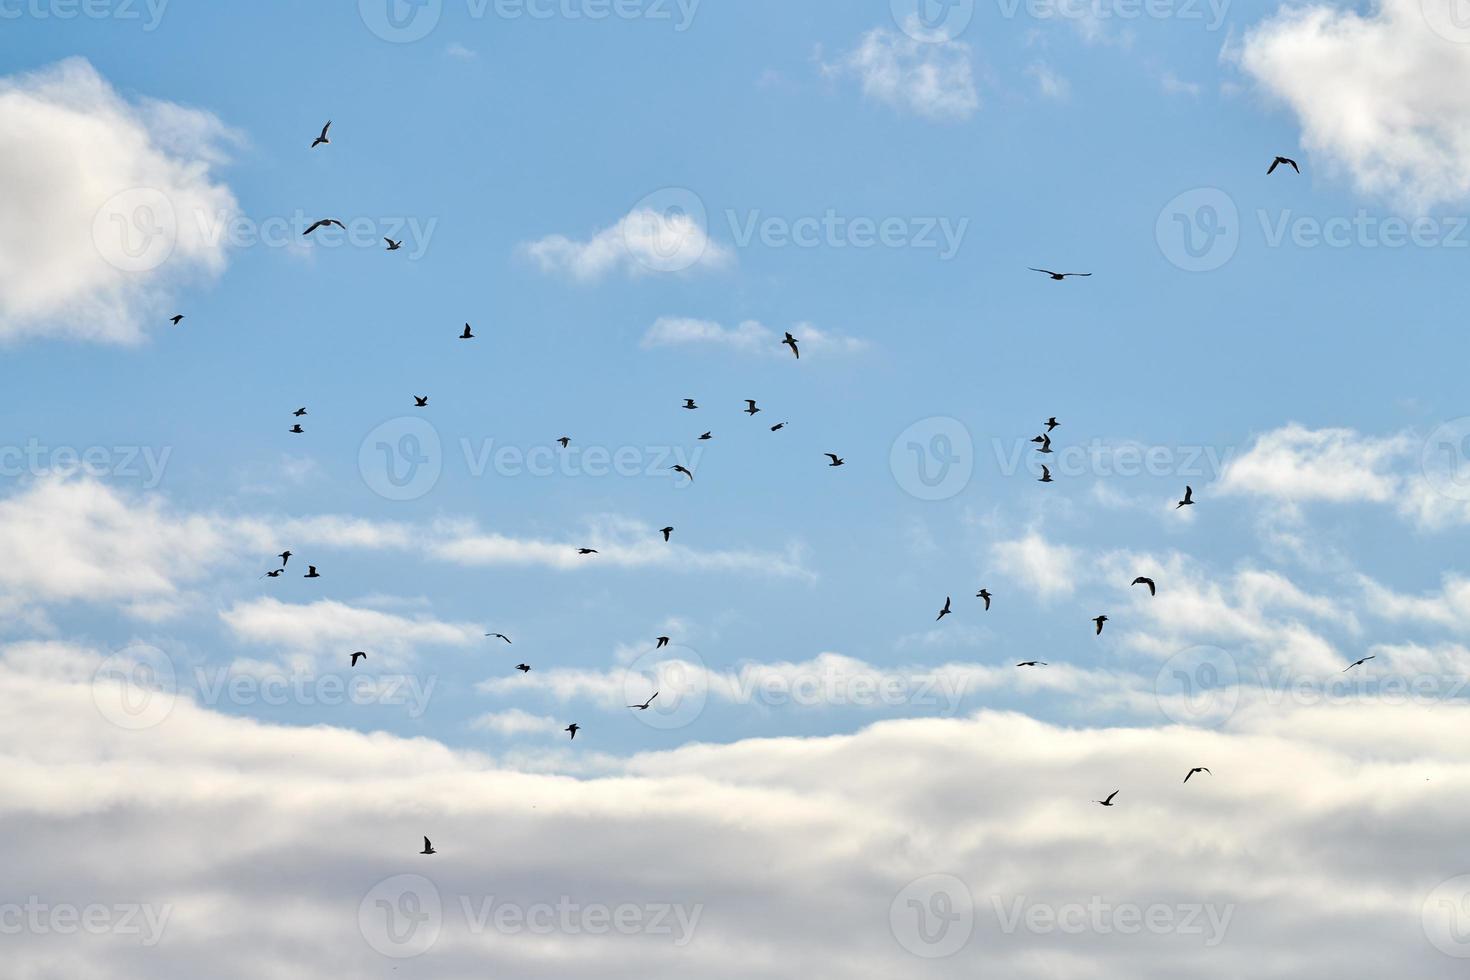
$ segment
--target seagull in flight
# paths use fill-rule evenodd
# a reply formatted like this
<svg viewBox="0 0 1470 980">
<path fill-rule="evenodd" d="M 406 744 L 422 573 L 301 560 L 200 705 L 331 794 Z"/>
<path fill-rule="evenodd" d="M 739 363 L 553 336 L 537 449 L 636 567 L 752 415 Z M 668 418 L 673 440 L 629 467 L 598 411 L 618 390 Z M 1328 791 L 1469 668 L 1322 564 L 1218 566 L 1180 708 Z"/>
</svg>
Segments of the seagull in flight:
<svg viewBox="0 0 1470 980">
<path fill-rule="evenodd" d="M 1212 774 L 1208 768 L 1204 767 L 1195 767 L 1185 776 L 1184 784 L 1188 782 L 1192 776 L 1199 773 Z"/>
<path fill-rule="evenodd" d="M 658 696 L 658 692 L 655 692 L 645 703 L 641 704 L 627 706 L 631 709 L 636 709 L 642 711 L 649 710 L 653 700 Z"/>
<path fill-rule="evenodd" d="M 1376 659 L 1376 655 L 1367 657 L 1366 657 L 1357 661 L 1344 670 L 1344 673 L 1356 668 L 1364 665 L 1369 661 Z"/>
<path fill-rule="evenodd" d="M 1148 587 L 1151 596 L 1156 596 L 1157 591 L 1155 581 L 1151 578 L 1140 576 L 1131 583 L 1132 586 L 1145 585 Z"/>
<path fill-rule="evenodd" d="M 828 466 L 832 468 L 840 467 L 845 465 L 846 461 L 835 454 L 827 453 L 826 456 L 832 461 Z"/>
<path fill-rule="evenodd" d="M 360 660 L 368 658 L 366 652 L 354 652 L 351 656 L 351 666 L 355 667 Z"/>
<path fill-rule="evenodd" d="M 668 526 L 659 530 L 663 537 L 666 542 L 671 541 L 671 536 L 675 529 L 674 527 Z"/>
<path fill-rule="evenodd" d="M 570 443 L 570 438 L 565 436 L 556 440 L 562 447 L 564 449 L 568 448 Z"/>
<path fill-rule="evenodd" d="M 783 344 L 790 347 L 797 360 L 800 356 L 798 341 L 790 332 L 786 332 Z"/>
<path fill-rule="evenodd" d="M 783 422 L 772 426 L 770 430 L 772 432 L 777 432 L 783 430 L 787 425 L 787 423 Z"/>
<path fill-rule="evenodd" d="M 428 406 L 428 396 L 413 396 L 415 402 L 415 406 L 420 408 Z"/>
<path fill-rule="evenodd" d="M 1037 443 L 1041 445 L 1039 452 L 1043 454 L 1053 454 L 1051 446 L 1052 441 L 1049 435 L 1043 434 L 1031 440 L 1033 443 Z"/>
<path fill-rule="evenodd" d="M 1055 482 L 1048 467 L 1043 464 L 1042 469 L 1043 474 L 1041 478 L 1039 478 L 1038 482 L 1047 483 L 1051 483 Z"/>
<path fill-rule="evenodd" d="M 278 555 L 281 560 L 282 568 L 283 568 L 289 563 L 289 559 L 294 556 L 292 551 L 287 550 Z"/>
<path fill-rule="evenodd" d="M 293 417 L 305 417 L 308 413 L 306 407 L 301 407 L 293 413 Z"/>
<path fill-rule="evenodd" d="M 712 432 L 704 432 L 698 439 L 698 441 L 711 441 L 713 438 Z"/>
<path fill-rule="evenodd" d="M 474 339 L 475 336 L 472 331 L 470 323 L 466 323 L 464 327 L 464 332 L 460 335 L 459 339 L 466 340 Z"/>
<path fill-rule="evenodd" d="M 302 577 L 309 579 L 316 579 L 322 577 L 317 571 L 317 567 L 313 565 L 308 565 L 308 573 Z"/>
<path fill-rule="evenodd" d="M 1120 791 L 1115 791 L 1108 796 L 1106 800 L 1093 801 L 1105 807 L 1112 807 L 1115 805 L 1112 801 L 1117 796 Z"/>
<path fill-rule="evenodd" d="M 532 668 L 524 663 L 517 665 L 516 669 L 522 672 L 523 674 L 531 672 Z"/>
<path fill-rule="evenodd" d="M 402 240 L 395 241 L 390 238 L 385 237 L 384 240 L 387 244 L 387 251 L 396 251 L 401 249 L 402 245 Z"/>
<path fill-rule="evenodd" d="M 1093 621 L 1096 625 L 1096 635 L 1101 635 L 1105 623 L 1109 621 L 1109 617 L 1102 615 L 1093 619 Z"/>
<path fill-rule="evenodd" d="M 178 326 L 181 321 L 186 317 L 181 314 L 172 316 L 169 321 L 175 326 Z"/>
<path fill-rule="evenodd" d="M 1279 155 L 1274 158 L 1268 169 L 1268 175 L 1272 174 L 1280 165 L 1289 165 L 1296 173 L 1300 174 L 1300 169 L 1297 163 L 1292 159 Z"/>
<path fill-rule="evenodd" d="M 1049 433 L 1055 430 L 1060 424 L 1056 417 L 1050 417 L 1046 422 L 1047 432 Z"/>
<path fill-rule="evenodd" d="M 587 548 L 578 548 L 578 554 L 584 556 L 595 555 L 599 554 L 598 550 Z"/>
<path fill-rule="evenodd" d="M 691 482 L 694 478 L 692 472 L 682 465 L 674 465 L 671 469 L 688 477 Z"/>
<path fill-rule="evenodd" d="M 330 140 L 328 135 L 332 122 L 329 120 L 322 129 L 320 135 L 315 139 L 311 145 L 311 149 L 315 149 L 318 146 L 324 144 L 330 144 Z"/>
<path fill-rule="evenodd" d="M 1031 668 L 1048 666 L 1047 662 L 1029 661 L 1017 664 L 1017 668 Z"/>
<path fill-rule="evenodd" d="M 1048 275 L 1052 280 L 1061 281 L 1068 277 L 1089 277 L 1093 273 L 1060 273 L 1038 268 L 1030 267 L 1030 271 L 1036 271 Z"/>
<path fill-rule="evenodd" d="M 289 431 L 292 434 L 303 434 L 304 430 L 299 423 L 294 425 Z"/>
<path fill-rule="evenodd" d="M 992 594 L 986 589 L 982 588 L 976 595 L 977 598 L 981 598 L 985 604 L 985 608 L 988 612 L 991 607 Z"/>
<path fill-rule="evenodd" d="M 657 641 L 656 649 L 660 649 L 668 646 L 670 642 L 670 637 L 664 636 L 656 637 Z"/>
<path fill-rule="evenodd" d="M 944 606 L 936 619 L 936 622 L 943 619 L 946 616 L 952 614 L 951 598 L 947 597 Z"/>
<path fill-rule="evenodd" d="M 1192 487 L 1187 485 L 1185 497 L 1176 505 L 1176 510 L 1188 506 L 1193 506 L 1194 504 Z"/>
<path fill-rule="evenodd" d="M 316 230 L 320 228 L 334 226 L 346 230 L 346 226 L 339 220 L 335 219 L 321 219 L 309 226 L 303 234 L 303 237 L 309 236 Z"/>
<path fill-rule="evenodd" d="M 694 399 L 690 398 L 691 399 L 685 399 L 685 403 L 682 407 L 686 410 L 697 410 L 699 406 L 696 403 Z"/>
<path fill-rule="evenodd" d="M 573 723 L 563 730 L 570 732 L 571 740 L 574 740 L 578 731 L 582 727 L 575 723 Z"/>
<path fill-rule="evenodd" d="M 497 638 L 502 640 L 508 644 L 512 643 L 511 639 L 503 633 L 487 633 L 485 637 L 493 638 Z"/>
<path fill-rule="evenodd" d="M 749 415 L 753 416 L 761 412 L 761 409 L 757 407 L 756 401 L 747 399 L 746 403 L 748 407 L 744 412 Z"/>
<path fill-rule="evenodd" d="M 262 577 L 278 578 L 283 574 L 284 568 L 266 572 Z"/>
</svg>

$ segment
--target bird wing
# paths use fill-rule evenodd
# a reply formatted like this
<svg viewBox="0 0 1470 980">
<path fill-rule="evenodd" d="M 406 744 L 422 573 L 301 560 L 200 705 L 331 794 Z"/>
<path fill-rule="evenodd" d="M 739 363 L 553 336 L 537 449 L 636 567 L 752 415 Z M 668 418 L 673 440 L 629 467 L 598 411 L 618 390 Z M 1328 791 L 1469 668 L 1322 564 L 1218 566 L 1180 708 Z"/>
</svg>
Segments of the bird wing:
<svg viewBox="0 0 1470 980">
<path fill-rule="evenodd" d="M 1279 159 L 1273 161 L 1268 169 L 1268 175 L 1272 174 L 1279 164 L 1280 160 Z"/>
<path fill-rule="evenodd" d="M 1035 271 L 1051 276 L 1058 274 L 1049 270 L 1032 267 L 1027 267 L 1032 271 Z"/>
<path fill-rule="evenodd" d="M 1295 161 L 1287 158 L 1287 163 L 1291 165 L 1295 172 L 1300 173 L 1299 167 Z"/>
<path fill-rule="evenodd" d="M 1110 802 L 1117 796 L 1120 791 L 1115 791 L 1107 797 L 1106 802 Z"/>
</svg>

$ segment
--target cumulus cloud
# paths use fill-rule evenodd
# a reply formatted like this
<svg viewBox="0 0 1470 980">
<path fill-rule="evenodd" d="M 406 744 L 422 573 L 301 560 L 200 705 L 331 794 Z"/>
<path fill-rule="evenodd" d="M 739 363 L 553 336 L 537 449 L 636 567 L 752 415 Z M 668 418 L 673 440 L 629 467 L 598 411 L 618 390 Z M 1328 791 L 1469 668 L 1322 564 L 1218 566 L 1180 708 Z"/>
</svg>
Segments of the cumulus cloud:
<svg viewBox="0 0 1470 980">
<path fill-rule="evenodd" d="M 520 770 L 428 740 L 271 725 L 209 712 L 183 699 L 157 728 L 122 732 L 96 710 L 115 682 L 89 683 L 96 664 L 85 652 L 55 646 L 11 649 L 0 667 L 0 743 L 8 747 L 0 791 L 8 838 L 7 876 L 45 906 L 147 907 L 137 933 L 102 927 L 62 937 L 32 926 L 6 937 L 7 969 L 23 980 L 58 975 L 95 980 L 318 978 L 378 975 L 393 966 L 441 977 L 751 978 L 800 975 L 880 979 L 914 971 L 940 978 L 1102 976 L 1321 980 L 1370 972 L 1436 980 L 1461 977 L 1463 938 L 1451 915 L 1466 896 L 1454 886 L 1470 769 L 1458 747 L 1470 713 L 1461 703 L 1426 709 L 1361 702 L 1308 709 L 1291 705 L 1237 714 L 1223 730 L 1057 727 L 1017 714 L 883 722 L 846 737 L 754 740 L 598 758 L 583 779 Z M 621 908 L 634 929 L 607 928 L 583 913 Z M 962 914 L 947 930 L 916 917 L 922 909 Z M 513 915 L 550 907 L 540 929 Z M 1118 809 L 1106 812 L 1089 802 L 1117 790 Z M 441 852 L 435 859 L 415 855 L 426 834 Z M 1202 764 L 1214 772 L 1182 785 L 1183 773 Z M 949 941 L 956 955 L 920 961 Z"/>
<path fill-rule="evenodd" d="M 1299 119 L 1304 145 L 1327 162 L 1345 169 L 1361 190 L 1387 195 L 1418 207 L 1462 201 L 1470 192 L 1470 44 L 1470 35 L 1450 17 L 1457 0 L 1384 0 L 1368 6 L 1326 4 L 1288 5 L 1247 32 L 1233 57 L 1264 90 L 1286 103 Z"/>
<path fill-rule="evenodd" d="M 643 335 L 642 344 L 643 348 L 676 347 L 706 347 L 742 353 L 791 358 L 791 352 L 781 344 L 786 331 L 776 331 L 756 321 L 743 321 L 738 326 L 727 328 L 715 321 L 676 317 L 662 317 Z M 866 341 L 821 330 L 807 323 L 798 323 L 789 330 L 797 338 L 803 355 L 828 353 L 849 354 L 861 352 L 869 347 Z"/>
<path fill-rule="evenodd" d="M 865 95 L 877 102 L 935 121 L 963 120 L 973 116 L 981 104 L 973 77 L 972 50 L 967 43 L 938 36 L 928 37 L 914 24 L 909 30 L 875 29 L 866 34 L 857 47 L 834 63 L 823 65 L 824 73 L 832 77 L 856 76 Z"/>
<path fill-rule="evenodd" d="M 640 207 L 613 225 L 581 241 L 558 233 L 521 246 L 523 250 L 546 274 L 564 275 L 580 282 L 598 282 L 615 273 L 637 278 L 658 272 L 676 272 L 724 267 L 733 261 L 733 251 L 710 238 L 706 228 L 694 214 L 684 210 Z"/>
<path fill-rule="evenodd" d="M 127 101 L 83 59 L 70 59 L 41 70 L 0 79 L 0 178 L 7 190 L 0 200 L 0 296 L 0 338 L 50 336 L 119 343 L 139 342 L 147 325 L 161 323 L 174 311 L 171 298 L 182 284 L 219 274 L 226 262 L 224 246 L 209 230 L 237 209 L 231 190 L 212 173 L 233 136 L 212 114 L 160 101 Z"/>
<path fill-rule="evenodd" d="M 220 613 L 220 618 L 236 637 L 246 643 L 277 649 L 289 659 L 306 658 L 319 662 L 337 662 L 355 650 L 369 651 L 377 666 L 400 667 L 414 660 L 421 647 L 467 648 L 480 642 L 481 630 L 472 624 L 442 622 L 426 616 L 412 618 L 326 599 L 306 604 L 285 603 L 270 597 L 237 603 Z"/>
<path fill-rule="evenodd" d="M 1075 589 L 1079 556 L 1075 550 L 1063 545 L 1053 544 L 1040 533 L 1033 530 L 1021 538 L 996 542 L 991 547 L 992 564 L 997 571 L 1016 577 L 1019 581 L 1044 598 L 1069 596 Z"/>
</svg>

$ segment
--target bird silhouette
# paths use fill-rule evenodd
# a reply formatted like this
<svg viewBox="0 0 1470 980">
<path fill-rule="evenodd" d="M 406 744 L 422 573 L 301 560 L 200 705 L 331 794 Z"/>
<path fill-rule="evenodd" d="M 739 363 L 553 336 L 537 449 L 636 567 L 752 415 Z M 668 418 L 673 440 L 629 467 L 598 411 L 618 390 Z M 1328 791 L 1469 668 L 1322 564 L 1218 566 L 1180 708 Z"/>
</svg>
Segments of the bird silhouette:
<svg viewBox="0 0 1470 980">
<path fill-rule="evenodd" d="M 570 443 L 570 437 L 562 437 L 555 441 L 557 441 L 562 447 L 564 449 L 568 448 Z"/>
<path fill-rule="evenodd" d="M 647 701 L 641 704 L 627 706 L 631 709 L 636 709 L 642 711 L 649 710 L 654 699 L 658 696 L 658 692 L 655 692 Z"/>
<path fill-rule="evenodd" d="M 570 733 L 571 740 L 575 739 L 577 733 L 581 727 L 577 724 L 573 723 L 563 730 Z"/>
<path fill-rule="evenodd" d="M 309 579 L 316 579 L 322 577 L 317 571 L 317 567 L 313 565 L 308 565 L 308 573 L 302 577 Z"/>
<path fill-rule="evenodd" d="M 1038 451 L 1043 454 L 1051 454 L 1054 452 L 1051 447 L 1052 441 L 1049 435 L 1044 434 L 1030 440 L 1034 443 L 1038 443 L 1042 446 Z"/>
<path fill-rule="evenodd" d="M 1046 662 L 1030 661 L 1016 664 L 1018 668 L 1031 668 L 1048 666 Z"/>
<path fill-rule="evenodd" d="M 170 318 L 171 323 L 176 326 L 180 324 L 180 322 L 186 317 L 181 314 L 179 315 L 175 315 Z"/>
<path fill-rule="evenodd" d="M 691 482 L 694 478 L 692 472 L 682 465 L 676 465 L 670 468 L 673 470 L 688 477 Z"/>
<path fill-rule="evenodd" d="M 686 399 L 684 404 L 682 407 L 686 410 L 697 410 L 698 406 L 694 400 L 695 399 Z"/>
<path fill-rule="evenodd" d="M 785 337 L 782 343 L 790 347 L 797 360 L 801 358 L 797 339 L 789 332 L 785 332 Z"/>
<path fill-rule="evenodd" d="M 402 241 L 395 241 L 390 238 L 385 237 L 384 240 L 387 244 L 387 251 L 396 251 L 401 249 L 402 245 Z"/>
<path fill-rule="evenodd" d="M 318 145 L 330 144 L 328 133 L 333 123 L 329 120 L 322 129 L 320 135 L 315 139 L 311 145 L 311 149 L 315 149 Z"/>
<path fill-rule="evenodd" d="M 1280 165 L 1288 165 L 1299 174 L 1300 169 L 1297 163 L 1292 159 L 1279 155 L 1274 158 L 1267 171 L 1268 175 L 1272 174 Z"/>
<path fill-rule="evenodd" d="M 301 407 L 293 413 L 294 417 L 304 417 L 309 413 L 305 407 Z"/>
<path fill-rule="evenodd" d="M 294 425 L 289 431 L 292 434 L 303 434 L 304 430 L 300 423 Z"/>
<path fill-rule="evenodd" d="M 846 461 L 835 454 L 827 453 L 826 456 L 831 460 L 830 467 L 834 468 L 846 465 Z"/>
<path fill-rule="evenodd" d="M 1353 669 L 1364 665 L 1370 661 L 1376 659 L 1376 655 L 1363 658 L 1353 663 L 1342 671 L 1345 673 Z"/>
<path fill-rule="evenodd" d="M 1060 424 L 1056 417 L 1050 417 L 1046 422 L 1046 431 L 1049 433 L 1055 430 Z"/>
<path fill-rule="evenodd" d="M 346 226 L 339 220 L 335 219 L 322 219 L 315 222 L 307 228 L 303 235 L 305 237 L 310 235 L 319 228 L 334 226 L 346 230 Z"/>
<path fill-rule="evenodd" d="M 1151 596 L 1155 596 L 1157 592 L 1156 585 L 1153 579 L 1141 576 L 1131 582 L 1131 586 L 1146 585 L 1148 588 Z"/>
<path fill-rule="evenodd" d="M 773 432 L 777 432 L 782 430 L 787 427 L 787 423 L 784 422 L 771 426 L 770 431 Z"/>
<path fill-rule="evenodd" d="M 351 656 L 351 666 L 355 667 L 361 659 L 366 659 L 368 655 L 364 652 L 354 652 Z"/>
<path fill-rule="evenodd" d="M 1176 510 L 1188 506 L 1194 506 L 1193 493 L 1192 486 L 1187 486 L 1185 495 L 1183 499 L 1177 503 Z"/>
<path fill-rule="evenodd" d="M 584 556 L 595 555 L 599 554 L 598 550 L 587 548 L 578 548 L 578 554 Z"/>
<path fill-rule="evenodd" d="M 746 403 L 748 407 L 744 410 L 745 414 L 753 416 L 763 411 L 757 407 L 756 401 L 747 399 Z"/>
<path fill-rule="evenodd" d="M 1052 280 L 1061 281 L 1068 277 L 1089 277 L 1093 273 L 1059 273 L 1048 270 L 1031 267 L 1029 271 L 1034 271 L 1048 275 Z"/>
<path fill-rule="evenodd" d="M 1100 805 L 1106 807 L 1111 807 L 1115 805 L 1112 801 L 1118 795 L 1120 791 L 1115 791 L 1104 800 L 1094 801 Z"/>
<path fill-rule="evenodd" d="M 1094 618 L 1093 622 L 1096 624 L 1096 635 L 1100 635 L 1103 632 L 1104 624 L 1110 620 L 1105 614 Z"/>
<path fill-rule="evenodd" d="M 936 619 L 936 622 L 943 619 L 946 616 L 952 614 L 952 609 L 951 598 L 947 597 L 944 605 Z"/>
<path fill-rule="evenodd" d="M 413 396 L 415 403 L 415 407 L 427 407 L 429 401 L 428 396 Z"/>
<path fill-rule="evenodd" d="M 710 441 L 713 439 L 712 432 L 706 432 L 698 437 L 698 441 Z"/>
<path fill-rule="evenodd" d="M 671 536 L 675 529 L 674 527 L 668 526 L 659 530 L 663 537 L 666 542 L 671 541 Z"/>
<path fill-rule="evenodd" d="M 424 837 L 424 850 L 420 854 L 426 856 L 436 854 L 437 852 L 431 843 L 429 838 Z"/>
<path fill-rule="evenodd" d="M 532 667 L 523 663 L 518 665 L 517 665 L 516 669 L 522 672 L 523 674 L 531 672 Z"/>
<path fill-rule="evenodd" d="M 281 558 L 281 563 L 283 568 L 288 565 L 290 558 L 294 556 L 293 552 L 286 550 L 276 557 Z"/>
<path fill-rule="evenodd" d="M 487 633 L 485 637 L 492 638 L 497 638 L 502 640 L 508 644 L 512 643 L 511 639 L 503 633 Z"/>
<path fill-rule="evenodd" d="M 277 578 L 281 577 L 284 571 L 284 568 L 266 572 L 262 577 Z"/>
<path fill-rule="evenodd" d="M 476 338 L 469 323 L 466 323 L 463 332 L 458 338 L 462 340 L 468 340 Z"/>
<path fill-rule="evenodd" d="M 1043 475 L 1038 481 L 1044 483 L 1051 483 L 1055 482 L 1048 467 L 1044 464 L 1041 466 Z"/>
<path fill-rule="evenodd" d="M 986 589 L 982 588 L 976 595 L 977 598 L 981 598 L 984 602 L 985 608 L 988 612 L 991 608 L 992 594 Z"/>
<path fill-rule="evenodd" d="M 660 649 L 668 646 L 670 642 L 670 637 L 664 636 L 656 637 L 657 642 L 656 649 Z"/>
<path fill-rule="evenodd" d="M 1192 776 L 1199 773 L 1212 774 L 1208 768 L 1204 767 L 1195 767 L 1187 774 L 1184 780 L 1184 784 L 1188 782 Z"/>
</svg>

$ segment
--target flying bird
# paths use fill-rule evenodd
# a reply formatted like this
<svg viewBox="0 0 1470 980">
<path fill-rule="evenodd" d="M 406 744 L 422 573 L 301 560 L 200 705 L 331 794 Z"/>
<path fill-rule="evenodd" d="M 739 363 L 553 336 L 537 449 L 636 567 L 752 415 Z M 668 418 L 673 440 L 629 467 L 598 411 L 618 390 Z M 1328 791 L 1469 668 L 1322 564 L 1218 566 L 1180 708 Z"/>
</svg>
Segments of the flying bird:
<svg viewBox="0 0 1470 980">
<path fill-rule="evenodd" d="M 315 222 L 303 232 L 303 237 L 309 236 L 316 230 L 323 227 L 335 226 L 346 230 L 346 226 L 339 220 L 335 219 L 323 219 Z"/>
<path fill-rule="evenodd" d="M 668 526 L 659 530 L 663 537 L 666 542 L 671 541 L 671 536 L 675 529 L 674 527 Z"/>
<path fill-rule="evenodd" d="M 1268 169 L 1268 175 L 1272 174 L 1280 165 L 1288 165 L 1299 174 L 1300 170 L 1299 165 L 1293 160 L 1279 155 L 1274 158 Z"/>
<path fill-rule="evenodd" d="M 1105 623 L 1109 621 L 1109 617 L 1102 615 L 1093 619 L 1093 621 L 1096 625 L 1096 635 L 1101 635 Z"/>
<path fill-rule="evenodd" d="M 485 637 L 493 638 L 497 638 L 502 640 L 508 644 L 512 643 L 511 639 L 507 636 L 501 633 L 487 633 Z"/>
<path fill-rule="evenodd" d="M 563 730 L 570 732 L 571 740 L 574 740 L 578 731 L 579 731 L 581 726 L 577 724 L 573 723 Z"/>
<path fill-rule="evenodd" d="M 951 602 L 951 598 L 947 597 L 944 606 L 936 619 L 936 622 L 943 619 L 946 616 L 952 614 Z"/>
<path fill-rule="evenodd" d="M 845 460 L 832 453 L 827 453 L 826 455 L 832 462 L 828 465 L 833 468 L 840 467 L 845 465 Z"/>
<path fill-rule="evenodd" d="M 756 401 L 747 399 L 746 403 L 748 407 L 743 411 L 747 414 L 752 416 L 761 412 L 762 410 L 757 407 Z"/>
<path fill-rule="evenodd" d="M 772 426 L 770 430 L 772 432 L 777 432 L 783 430 L 787 425 L 787 423 L 783 422 Z"/>
<path fill-rule="evenodd" d="M 390 238 L 385 237 L 384 240 L 387 244 L 387 251 L 396 251 L 401 249 L 402 245 L 402 241 L 395 241 Z"/>
<path fill-rule="evenodd" d="M 289 562 L 289 559 L 294 556 L 293 552 L 287 550 L 278 555 L 281 561 L 283 569 Z"/>
<path fill-rule="evenodd" d="M 1041 445 L 1039 452 L 1043 454 L 1050 454 L 1054 453 L 1051 447 L 1052 441 L 1049 435 L 1043 434 L 1031 440 L 1033 443 L 1037 443 Z"/>
<path fill-rule="evenodd" d="M 293 413 L 293 417 L 305 417 L 308 413 L 306 407 L 301 407 Z"/>
<path fill-rule="evenodd" d="M 1194 504 L 1192 487 L 1187 485 L 1185 497 L 1177 503 L 1176 510 L 1188 506 L 1193 506 Z"/>
<path fill-rule="evenodd" d="M 1046 422 L 1047 432 L 1049 433 L 1061 425 L 1060 424 L 1056 417 L 1050 417 Z"/>
<path fill-rule="evenodd" d="M 1365 664 L 1369 661 L 1376 659 L 1376 655 L 1363 658 L 1350 665 L 1350 666 L 1343 671 L 1345 673 L 1357 667 L 1363 666 Z"/>
<path fill-rule="evenodd" d="M 1037 481 L 1044 483 L 1051 483 L 1055 482 L 1048 467 L 1043 464 L 1042 467 L 1043 476 Z"/>
<path fill-rule="evenodd" d="M 1199 773 L 1212 774 L 1208 768 L 1204 767 L 1195 767 L 1185 776 L 1184 784 L 1188 782 L 1192 776 Z"/>
<path fill-rule="evenodd" d="M 311 145 L 311 149 L 315 149 L 318 146 L 324 144 L 330 144 L 328 132 L 333 122 L 329 120 L 322 129 L 320 135 L 315 139 Z"/>
<path fill-rule="evenodd" d="M 681 465 L 674 465 L 671 469 L 688 477 L 691 482 L 694 478 L 694 474 L 685 467 Z"/>
<path fill-rule="evenodd" d="M 556 441 L 565 449 L 569 447 L 570 441 L 570 437 L 562 437 L 557 440 Z"/>
<path fill-rule="evenodd" d="M 992 594 L 986 589 L 982 588 L 975 596 L 984 600 L 986 610 L 989 611 L 991 607 Z"/>
<path fill-rule="evenodd" d="M 584 556 L 595 555 L 599 554 L 598 550 L 587 548 L 578 548 L 578 554 Z"/>
<path fill-rule="evenodd" d="M 266 572 L 262 577 L 278 578 L 283 574 L 284 568 Z"/>
<path fill-rule="evenodd" d="M 694 399 L 685 399 L 685 403 L 682 407 L 686 410 L 697 410 L 698 406 Z"/>
<path fill-rule="evenodd" d="M 366 652 L 354 652 L 351 656 L 351 666 L 355 667 L 359 661 L 359 660 L 368 658 Z"/>
<path fill-rule="evenodd" d="M 299 423 L 294 425 L 289 431 L 292 434 L 303 434 L 304 430 Z"/>
<path fill-rule="evenodd" d="M 532 670 L 531 666 L 524 664 L 520 664 L 515 668 L 523 673 L 528 673 Z"/>
<path fill-rule="evenodd" d="M 1016 664 L 1018 668 L 1030 668 L 1048 666 L 1046 662 L 1030 661 Z"/>
<path fill-rule="evenodd" d="M 1151 596 L 1156 596 L 1156 584 L 1153 579 L 1141 576 L 1131 582 L 1131 586 L 1146 585 L 1148 588 Z"/>
<path fill-rule="evenodd" d="M 181 314 L 179 315 L 175 315 L 170 318 L 171 323 L 176 326 L 186 317 Z"/>
<path fill-rule="evenodd" d="M 790 347 L 797 360 L 800 358 L 798 342 L 790 332 L 786 332 L 785 337 L 782 343 Z"/>
<path fill-rule="evenodd" d="M 656 649 L 660 649 L 668 646 L 670 642 L 670 637 L 664 636 L 656 637 L 657 641 Z"/>
<path fill-rule="evenodd" d="M 705 432 L 700 436 L 698 441 L 710 441 L 713 439 L 712 432 Z"/>
<path fill-rule="evenodd" d="M 1093 273 L 1059 273 L 1048 270 L 1031 267 L 1029 271 L 1036 271 L 1048 275 L 1052 280 L 1061 281 L 1068 277 L 1089 277 Z"/>
<path fill-rule="evenodd" d="M 647 701 L 641 704 L 627 706 L 631 709 L 636 709 L 642 711 L 649 710 L 652 702 L 658 696 L 658 692 L 655 692 Z"/>
<path fill-rule="evenodd" d="M 459 337 L 459 339 L 464 340 L 475 339 L 470 324 L 466 322 L 463 333 Z"/>
<path fill-rule="evenodd" d="M 309 579 L 316 579 L 322 577 L 317 571 L 317 567 L 313 565 L 308 565 L 308 573 L 303 577 Z"/>
<path fill-rule="evenodd" d="M 1106 800 L 1093 801 L 1105 807 L 1111 807 L 1115 805 L 1112 801 L 1117 796 L 1120 791 L 1115 791 L 1108 796 Z"/>
<path fill-rule="evenodd" d="M 413 396 L 415 403 L 415 407 L 428 407 L 428 396 Z"/>
</svg>

